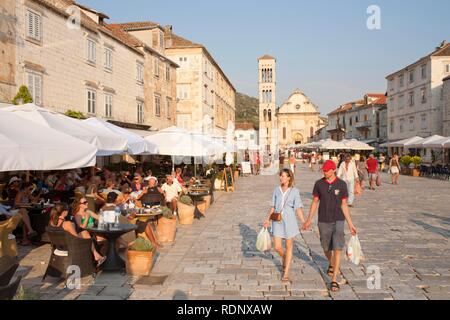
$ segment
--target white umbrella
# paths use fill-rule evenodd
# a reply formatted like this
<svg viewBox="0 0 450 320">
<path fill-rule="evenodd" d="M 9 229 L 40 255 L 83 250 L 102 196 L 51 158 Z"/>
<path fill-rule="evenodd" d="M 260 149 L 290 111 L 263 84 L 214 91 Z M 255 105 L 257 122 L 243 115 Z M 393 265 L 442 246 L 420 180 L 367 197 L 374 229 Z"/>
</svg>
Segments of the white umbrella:
<svg viewBox="0 0 450 320">
<path fill-rule="evenodd" d="M 450 142 L 450 137 L 441 137 L 443 138 L 430 142 L 424 143 L 423 147 L 425 148 L 436 149 L 440 149 L 444 148 L 445 144 L 448 142 Z"/>
<path fill-rule="evenodd" d="M 191 134 L 185 130 L 174 126 L 160 131 L 144 139 L 155 145 L 158 150 L 157 154 L 162 155 L 194 157 L 207 157 L 213 154 L 212 149 L 208 147 L 207 143 L 205 141 L 196 138 Z"/>
<path fill-rule="evenodd" d="M 344 143 L 336 141 L 330 140 L 325 142 L 320 145 L 320 149 L 331 150 L 344 150 L 348 149 L 348 148 Z"/>
<path fill-rule="evenodd" d="M 445 140 L 445 138 L 441 136 L 437 135 L 435 135 L 430 137 L 429 137 L 420 142 L 419 142 L 409 145 L 410 148 L 420 148 L 420 149 L 424 148 L 428 148 L 427 145 L 437 142 L 441 140 Z M 442 149 L 442 146 L 441 147 Z"/>
<path fill-rule="evenodd" d="M 355 140 L 357 139 L 353 139 L 351 140 L 347 140 L 341 141 L 349 148 L 347 149 L 358 151 L 373 151 L 375 148 L 361 141 Z"/>
<path fill-rule="evenodd" d="M 416 148 L 415 145 L 420 144 L 425 140 L 424 138 L 420 137 L 414 137 L 408 140 L 409 141 L 404 142 L 404 147 L 407 148 L 412 149 Z"/>
<path fill-rule="evenodd" d="M 114 134 L 119 136 L 127 141 L 127 147 L 128 153 L 132 155 L 151 154 L 157 154 L 157 147 L 135 133 L 128 130 L 115 125 L 103 120 L 96 118 L 89 118 L 83 122 L 90 125 L 99 127 L 103 127 L 110 131 Z"/>
<path fill-rule="evenodd" d="M 13 113 L 0 110 L 0 172 L 9 171 L 32 170 L 62 170 L 94 166 L 96 158 L 95 158 L 97 150 L 93 145 L 51 128 L 37 124 Z"/>
<path fill-rule="evenodd" d="M 16 106 L 14 105 L 3 108 L 1 110 L 11 112 L 23 118 L 44 126 L 51 128 L 92 144 L 98 148 L 98 155 L 109 155 L 110 153 L 114 154 L 120 151 L 123 151 L 125 141 L 118 136 L 109 134 L 92 128 L 81 121 L 71 118 L 59 113 L 37 106 L 32 103 L 28 104 Z"/>
<path fill-rule="evenodd" d="M 390 143 L 389 142 L 388 147 L 406 147 L 407 144 L 414 144 L 414 143 L 423 141 L 423 138 L 417 136 L 415 137 L 414 137 L 402 140 L 395 142 Z"/>
</svg>

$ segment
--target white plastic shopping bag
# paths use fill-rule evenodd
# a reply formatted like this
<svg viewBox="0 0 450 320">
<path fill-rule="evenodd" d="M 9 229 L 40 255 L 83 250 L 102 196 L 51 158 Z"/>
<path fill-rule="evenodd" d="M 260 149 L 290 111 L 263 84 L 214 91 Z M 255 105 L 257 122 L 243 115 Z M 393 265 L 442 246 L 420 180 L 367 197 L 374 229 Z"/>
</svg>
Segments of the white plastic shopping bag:
<svg viewBox="0 0 450 320">
<path fill-rule="evenodd" d="M 264 252 L 269 251 L 272 247 L 272 243 L 271 238 L 269 232 L 267 228 L 263 228 L 258 235 L 256 243 L 256 247 L 258 251 Z"/>
<path fill-rule="evenodd" d="M 362 251 L 360 242 L 358 236 L 356 235 L 357 236 L 352 236 L 348 244 L 347 249 L 347 257 L 350 262 L 356 265 L 357 265 L 361 264 L 359 263 L 364 260 L 364 256 Z"/>
</svg>

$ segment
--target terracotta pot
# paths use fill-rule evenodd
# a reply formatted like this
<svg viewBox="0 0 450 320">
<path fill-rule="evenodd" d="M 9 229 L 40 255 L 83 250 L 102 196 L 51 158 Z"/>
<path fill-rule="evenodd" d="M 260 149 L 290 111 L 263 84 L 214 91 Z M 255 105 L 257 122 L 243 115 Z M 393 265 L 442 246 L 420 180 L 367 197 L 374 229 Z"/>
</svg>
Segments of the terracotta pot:
<svg viewBox="0 0 450 320">
<path fill-rule="evenodd" d="M 158 221 L 157 227 L 156 228 L 158 235 L 158 240 L 163 243 L 172 242 L 174 242 L 175 238 L 177 222 L 177 218 L 171 219 L 167 219 L 163 217 L 161 217 Z"/>
<path fill-rule="evenodd" d="M 126 253 L 126 267 L 127 273 L 132 275 L 139 276 L 148 276 L 153 266 L 153 258 L 154 252 L 135 251 L 127 250 Z"/>
<path fill-rule="evenodd" d="M 197 208 L 202 215 L 206 216 L 207 206 L 207 205 L 206 201 L 201 201 L 197 202 Z"/>
<path fill-rule="evenodd" d="M 183 225 L 192 225 L 194 220 L 195 206 L 191 205 L 187 205 L 180 202 L 176 205 L 178 205 L 178 211 L 179 223 Z"/>
<path fill-rule="evenodd" d="M 413 169 L 412 170 L 412 176 L 415 177 L 420 177 L 420 170 L 415 168 Z"/>
</svg>

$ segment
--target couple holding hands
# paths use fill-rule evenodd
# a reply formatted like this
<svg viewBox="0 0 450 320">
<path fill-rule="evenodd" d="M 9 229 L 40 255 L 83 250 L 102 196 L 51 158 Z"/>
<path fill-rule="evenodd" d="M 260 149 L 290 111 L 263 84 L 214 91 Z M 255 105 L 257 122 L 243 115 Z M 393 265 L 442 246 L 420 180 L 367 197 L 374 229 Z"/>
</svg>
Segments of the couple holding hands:
<svg viewBox="0 0 450 320">
<path fill-rule="evenodd" d="M 341 257 L 345 244 L 345 236 L 344 229 L 346 221 L 352 235 L 356 235 L 357 230 L 352 221 L 347 201 L 349 196 L 346 183 L 336 177 L 336 164 L 332 161 L 326 161 L 323 166 L 324 177 L 316 182 L 313 191 L 313 201 L 306 221 L 302 210 L 303 205 L 300 195 L 300 191 L 294 187 L 294 175 L 291 170 L 285 169 L 280 172 L 280 186 L 275 189 L 272 199 L 272 207 L 264 223 L 265 228 L 271 227 L 275 251 L 281 256 L 283 265 L 283 282 L 289 282 L 289 270 L 292 263 L 294 239 L 303 231 L 310 229 L 313 219 L 318 208 L 318 225 L 321 244 L 329 263 L 328 274 L 331 278 L 331 291 L 335 292 L 341 290 L 337 278 L 340 273 L 340 265 Z M 296 214 L 302 223 L 302 228 L 300 229 L 297 221 Z M 283 250 L 282 240 L 285 240 L 286 251 Z"/>
</svg>

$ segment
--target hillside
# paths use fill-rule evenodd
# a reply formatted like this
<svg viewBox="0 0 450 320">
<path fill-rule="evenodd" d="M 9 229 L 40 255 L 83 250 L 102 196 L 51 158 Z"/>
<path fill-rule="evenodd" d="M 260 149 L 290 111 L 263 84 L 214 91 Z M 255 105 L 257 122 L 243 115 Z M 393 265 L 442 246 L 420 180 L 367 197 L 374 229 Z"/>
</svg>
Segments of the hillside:
<svg viewBox="0 0 450 320">
<path fill-rule="evenodd" d="M 248 122 L 254 125 L 255 129 L 259 129 L 259 99 L 240 93 L 236 93 L 236 123 Z"/>
</svg>

